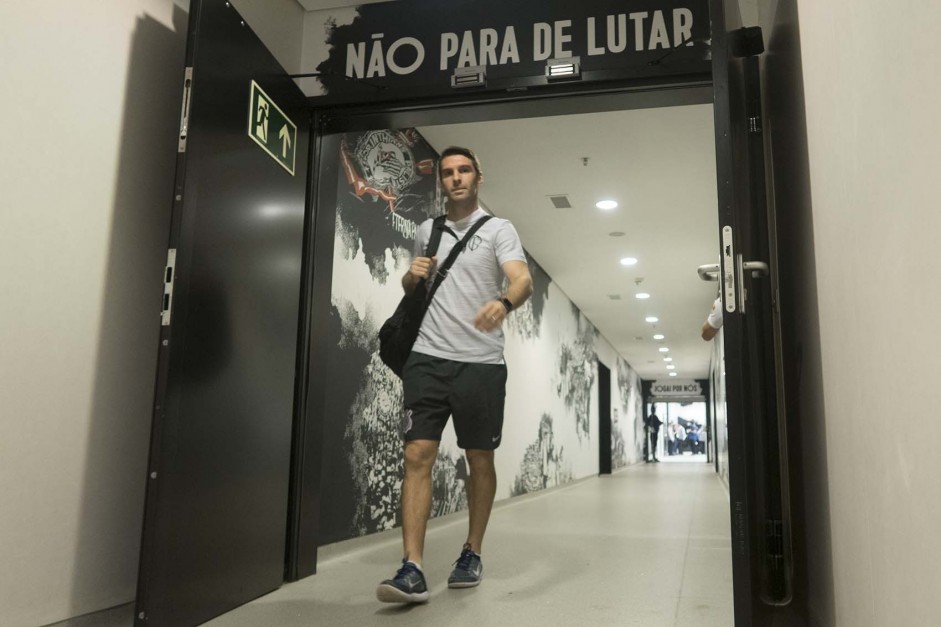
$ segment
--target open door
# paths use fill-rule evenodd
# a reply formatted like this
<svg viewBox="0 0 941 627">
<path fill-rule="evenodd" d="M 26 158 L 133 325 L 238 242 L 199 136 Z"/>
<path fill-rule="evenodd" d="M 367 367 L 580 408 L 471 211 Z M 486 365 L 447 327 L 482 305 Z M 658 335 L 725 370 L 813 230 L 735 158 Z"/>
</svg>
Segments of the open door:
<svg viewBox="0 0 941 627">
<path fill-rule="evenodd" d="M 229 3 L 222 0 L 192 0 L 191 7 L 179 145 L 166 276 L 135 621 L 137 625 L 181 626 L 198 624 L 279 587 L 284 579 L 296 362 L 308 164 L 309 113 L 304 96 Z"/>
<path fill-rule="evenodd" d="M 612 474 L 612 427 L 611 404 L 611 370 L 599 360 L 597 364 L 598 369 L 599 437 L 599 475 Z"/>
<path fill-rule="evenodd" d="M 786 443 L 783 402 L 778 383 L 779 325 L 774 297 L 775 271 L 773 221 L 769 221 L 766 194 L 758 55 L 763 52 L 760 28 L 742 28 L 738 2 L 731 0 L 711 2 L 713 33 L 713 69 L 721 259 L 719 272 L 724 322 L 735 625 L 772 625 L 775 608 L 791 602 L 791 576 Z"/>
</svg>

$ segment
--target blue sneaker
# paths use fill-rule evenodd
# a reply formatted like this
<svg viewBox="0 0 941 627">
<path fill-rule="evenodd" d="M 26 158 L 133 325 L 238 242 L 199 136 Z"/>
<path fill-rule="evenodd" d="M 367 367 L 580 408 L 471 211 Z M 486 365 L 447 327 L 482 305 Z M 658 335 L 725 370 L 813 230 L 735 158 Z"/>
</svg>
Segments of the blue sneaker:
<svg viewBox="0 0 941 627">
<path fill-rule="evenodd" d="M 458 559 L 454 564 L 454 568 L 451 573 L 448 579 L 448 588 L 464 588 L 473 587 L 478 586 L 482 578 L 482 565 L 480 556 L 470 549 L 470 545 L 465 544 Z"/>
<path fill-rule="evenodd" d="M 378 587 L 376 593 L 378 601 L 392 603 L 423 603 L 428 601 L 429 593 L 423 573 L 415 564 L 403 559 L 403 565 L 392 579 L 384 580 Z"/>
</svg>

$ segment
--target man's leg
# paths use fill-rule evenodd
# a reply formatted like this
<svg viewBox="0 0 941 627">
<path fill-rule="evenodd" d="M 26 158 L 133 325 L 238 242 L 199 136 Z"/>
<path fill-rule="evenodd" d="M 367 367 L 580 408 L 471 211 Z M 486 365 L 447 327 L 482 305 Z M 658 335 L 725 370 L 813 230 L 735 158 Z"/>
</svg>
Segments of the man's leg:
<svg viewBox="0 0 941 627">
<path fill-rule="evenodd" d="M 494 461 L 494 450 L 469 449 L 465 451 L 470 471 L 467 483 L 467 489 L 469 512 L 469 525 L 467 543 L 475 553 L 480 553 L 483 539 L 490 516 L 495 495 L 497 482 Z"/>
<path fill-rule="evenodd" d="M 432 469 L 435 461 L 439 443 L 433 440 L 413 440 L 405 444 L 405 475 L 402 488 L 402 529 L 404 550 L 406 559 L 422 565 L 423 550 L 428 518 L 432 503 Z"/>
<path fill-rule="evenodd" d="M 469 512 L 469 526 L 467 540 L 448 579 L 448 588 L 469 588 L 479 585 L 483 571 L 480 555 L 483 539 L 489 519 L 496 490 L 496 475 L 494 465 L 494 451 L 481 449 L 465 449 L 466 455 L 470 469 L 467 485 Z"/>
</svg>

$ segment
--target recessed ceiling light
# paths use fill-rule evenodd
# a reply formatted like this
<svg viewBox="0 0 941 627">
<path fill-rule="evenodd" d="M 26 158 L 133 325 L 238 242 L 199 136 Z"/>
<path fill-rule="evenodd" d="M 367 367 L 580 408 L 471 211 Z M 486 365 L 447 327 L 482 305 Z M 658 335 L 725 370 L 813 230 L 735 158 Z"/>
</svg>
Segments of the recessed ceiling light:
<svg viewBox="0 0 941 627">
<path fill-rule="evenodd" d="M 665 339 L 665 335 L 661 334 L 655 334 L 653 337 L 654 340 L 661 340 Z"/>
<path fill-rule="evenodd" d="M 616 231 L 609 233 L 610 238 L 611 237 L 622 237 L 627 234 L 626 233 L 621 231 Z"/>
<path fill-rule="evenodd" d="M 603 210 L 610 210 L 615 209 L 618 205 L 617 201 L 608 199 L 596 202 L 596 208 Z"/>
<path fill-rule="evenodd" d="M 646 322 L 651 323 L 655 323 L 659 321 L 658 317 L 654 316 L 647 316 L 645 319 Z"/>
<path fill-rule="evenodd" d="M 672 362 L 673 360 L 673 358 L 671 357 L 665 357 L 664 356 L 663 361 L 668 362 Z"/>
<path fill-rule="evenodd" d="M 671 364 L 670 364 L 665 367 L 669 370 L 673 370 L 677 367 L 675 365 Z"/>
<path fill-rule="evenodd" d="M 641 292 L 635 294 L 635 298 L 640 299 L 649 299 L 651 294 L 647 293 Z"/>
<path fill-rule="evenodd" d="M 639 261 L 635 258 L 631 257 L 625 257 L 620 260 L 620 264 L 624 266 L 630 266 L 634 265 Z"/>
<path fill-rule="evenodd" d="M 664 352 L 669 352 L 670 349 L 667 347 L 661 347 L 658 349 L 660 353 L 661 352 L 666 353 Z"/>
<path fill-rule="evenodd" d="M 671 372 L 670 371 L 669 376 L 673 377 L 677 376 L 677 373 L 675 372 Z"/>
</svg>

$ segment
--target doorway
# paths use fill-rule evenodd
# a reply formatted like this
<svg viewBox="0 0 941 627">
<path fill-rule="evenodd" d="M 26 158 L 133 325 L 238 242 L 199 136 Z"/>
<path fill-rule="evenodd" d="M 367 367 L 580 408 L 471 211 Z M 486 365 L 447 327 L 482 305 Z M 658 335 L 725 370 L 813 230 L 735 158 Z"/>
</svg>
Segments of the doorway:
<svg viewBox="0 0 941 627">
<path fill-rule="evenodd" d="M 678 89 L 643 89 L 578 95 L 562 95 L 552 98 L 507 101 L 507 96 L 501 96 L 498 102 L 469 105 L 465 100 L 459 107 L 440 106 L 428 108 L 427 104 L 418 109 L 357 110 L 348 108 L 336 112 L 322 111 L 317 113 L 314 159 L 321 164 L 311 184 L 312 188 L 327 194 L 333 185 L 334 202 L 341 198 L 349 200 L 350 191 L 342 189 L 344 179 L 347 186 L 358 183 L 355 172 L 345 171 L 341 164 L 344 140 L 349 148 L 353 143 L 352 138 L 344 135 L 358 134 L 357 141 L 368 133 L 392 133 L 404 136 L 405 145 L 410 143 L 409 128 L 421 135 L 421 131 L 443 124 L 466 124 L 471 122 L 504 120 L 556 116 L 558 122 L 574 114 L 595 115 L 627 110 L 640 111 L 656 107 L 677 108 L 689 107 L 709 103 L 713 93 L 711 81 L 691 82 Z M 543 359 L 523 359 L 519 363 L 540 365 L 551 372 L 551 376 L 539 376 L 545 373 L 538 371 L 528 373 L 534 380 L 547 382 L 560 403 L 574 415 L 573 424 L 560 428 L 559 414 L 553 406 L 538 412 L 538 419 L 528 426 L 528 435 L 520 439 L 516 459 L 521 463 L 505 470 L 514 478 L 509 484 L 516 494 L 560 484 L 597 468 L 597 460 L 589 457 L 587 461 L 574 453 L 571 443 L 576 440 L 580 446 L 592 449 L 593 423 L 597 424 L 597 416 L 592 413 L 591 394 L 584 391 L 593 389 L 597 375 L 590 358 L 595 347 L 595 338 L 600 335 L 598 319 L 586 305 L 582 308 L 571 304 L 574 300 L 556 284 L 554 289 L 551 277 L 563 278 L 564 268 L 554 274 L 544 271 L 543 284 L 546 290 L 539 302 L 544 306 L 537 311 L 534 298 L 531 305 L 531 319 L 541 316 L 564 320 L 564 333 L 558 333 L 555 339 L 564 345 L 558 367 L 556 354 L 542 355 Z M 332 237 L 326 247 L 314 246 L 314 275 L 325 267 L 343 271 L 335 262 L 339 257 L 349 261 L 360 256 L 363 261 L 346 278 L 364 277 L 377 278 L 388 287 L 387 293 L 396 293 L 394 275 L 391 271 L 403 256 L 382 246 L 377 250 L 346 228 L 350 224 L 345 224 L 337 231 L 340 246 Z M 356 324 L 344 327 L 342 323 L 344 314 L 353 322 L 368 321 L 390 309 L 384 306 L 363 312 L 347 306 L 354 299 L 369 300 L 363 290 L 356 291 L 356 283 L 351 281 L 346 284 L 353 288 L 347 303 L 315 302 L 320 309 L 309 314 L 307 322 L 320 318 L 324 325 L 311 325 L 307 331 L 317 337 L 313 340 L 302 331 L 300 347 L 303 352 L 316 344 L 325 345 L 323 338 L 336 331 L 343 345 L 366 348 L 371 335 L 367 325 Z M 359 403 L 357 415 L 365 417 L 364 424 L 344 426 L 344 438 L 349 432 L 354 437 L 365 435 L 365 440 L 370 440 L 369 421 L 377 417 L 375 401 L 386 402 L 391 398 L 379 380 L 379 385 L 357 394 L 353 401 Z M 620 402 L 631 404 L 630 398 L 639 399 L 640 375 L 629 365 L 641 363 L 622 353 L 625 347 L 613 346 L 614 352 L 627 359 L 617 361 L 618 388 L 627 390 Z M 401 237 L 408 237 L 409 224 L 394 221 L 398 211 L 386 204 L 388 191 L 382 189 L 366 198 L 354 191 L 357 201 L 373 202 L 371 217 L 387 217 Z M 717 168 L 720 172 L 720 180 L 727 184 L 733 180 L 737 183 L 737 164 L 729 153 L 730 149 L 721 138 L 729 135 L 716 130 L 715 139 L 720 147 L 721 163 L 715 163 L 716 168 L 702 168 L 712 176 Z M 371 524 L 387 524 L 388 507 L 376 509 L 370 506 L 375 502 L 367 500 L 357 505 L 353 520 Z M 443 466 L 449 470 L 441 478 L 445 488 L 443 495 L 455 494 L 451 489 L 462 481 L 460 458 L 452 458 Z M 749 529 L 742 523 L 736 527 L 736 557 L 740 562 L 748 558 Z M 511 174 L 510 178 L 519 171 L 519 165 L 535 160 L 539 164 L 540 158 L 550 154 L 551 147 L 543 153 L 526 155 L 498 170 Z M 316 239 L 330 231 L 334 221 L 321 219 L 330 214 L 329 202 L 317 205 L 326 209 L 316 215 Z M 323 370 L 330 372 L 331 361 L 320 353 L 317 371 L 312 371 L 306 383 L 324 385 Z M 379 489 L 387 492 L 377 496 L 379 504 L 387 504 L 393 495 L 388 491 L 394 477 L 379 471 Z M 410 160 L 411 170 L 398 168 L 399 175 L 417 172 L 425 176 L 426 159 Z M 732 491 L 743 498 L 746 494 L 744 460 L 736 459 L 742 468 L 736 470 L 741 481 Z M 732 316 L 726 325 L 734 342 L 741 342 L 741 323 Z M 634 276 L 634 289 L 654 285 L 655 273 L 645 276 Z M 738 205 L 723 201 L 725 192 L 720 190 L 717 194 L 721 211 L 730 214 Z M 669 341 L 669 336 L 652 327 L 643 327 L 654 341 Z M 369 350 L 360 350 L 361 368 L 367 371 L 373 366 Z M 588 168 L 599 162 L 583 152 L 580 159 L 581 168 Z M 610 131 L 620 128 L 619 124 L 598 123 L 596 118 L 590 126 Z M 716 50 L 723 56 L 727 53 L 721 27 L 715 40 L 720 44 Z M 619 228 L 608 232 L 606 236 L 614 239 L 623 237 L 632 231 Z M 667 146 L 660 151 L 678 158 L 686 155 L 674 146 Z M 575 227 L 566 231 L 573 235 L 579 234 L 585 215 L 576 216 Z M 631 297 L 639 300 L 650 300 L 654 291 L 633 292 Z M 660 324 L 661 317 L 652 312 L 644 317 L 644 324 Z M 625 171 L 608 172 L 605 180 L 614 181 L 624 178 Z M 665 191 L 675 197 L 684 189 L 684 181 Z M 569 195 L 563 189 L 542 193 L 556 199 Z M 717 107 L 716 119 L 721 121 L 728 117 L 728 108 Z M 518 138 L 503 130 L 502 141 L 519 144 Z M 748 571 L 740 568 L 743 589 L 749 590 Z M 308 450 L 315 466 L 321 463 L 318 450 Z M 736 433 L 735 447 L 741 451 L 746 450 L 743 439 Z M 572 208 L 578 205 L 552 202 L 552 209 Z M 529 202 L 507 203 L 509 210 L 534 204 Z M 529 400 L 553 400 L 551 395 L 533 394 Z M 556 248 L 560 251 L 578 249 L 569 242 Z M 320 407 L 302 408 L 308 418 Z M 523 334 L 536 332 L 537 326 L 522 328 Z M 565 230 L 559 219 L 552 222 L 557 230 Z M 618 300 L 619 293 L 612 292 L 605 295 L 611 300 Z M 602 163 L 618 163 L 624 159 L 601 159 Z M 671 352 L 671 346 L 658 346 L 658 352 Z M 724 82 L 716 92 L 720 101 L 725 87 Z M 646 363 L 654 367 L 661 365 L 654 359 L 647 359 Z M 375 462 L 371 455 L 358 460 L 366 463 Z M 301 533 L 296 535 L 315 542 L 324 538 L 311 538 Z M 743 603 L 751 603 L 751 594 L 742 595 Z M 716 204 L 712 202 L 707 213 L 714 216 Z M 737 376 L 743 369 L 736 362 L 733 369 Z M 566 307 L 564 299 L 550 293 L 553 289 L 569 301 Z M 618 147 L 623 155 L 628 146 L 622 142 Z M 481 147 L 477 141 L 464 141 L 471 146 Z M 327 495 L 314 494 L 312 498 L 316 501 Z M 361 426 L 368 428 L 360 434 L 354 432 Z M 324 285 L 315 281 L 313 292 Z M 572 141 L 567 141 L 562 148 L 572 148 Z M 332 450 L 328 442 L 323 444 L 324 450 Z M 570 289 L 575 291 L 579 284 L 575 281 Z M 736 407 L 736 417 L 745 413 Z M 713 241 L 710 256 L 716 249 Z M 383 156 L 396 153 L 384 151 Z M 482 138 L 474 133 L 473 140 Z M 699 318 L 701 313 L 689 314 Z M 720 2 L 716 11 L 723 9 Z M 635 421 L 641 413 L 635 412 Z M 563 433 L 568 442 L 562 442 Z M 643 340 L 644 334 L 635 335 Z M 716 80 L 720 81 L 724 78 L 719 75 Z M 539 241 L 534 235 L 532 242 Z M 695 266 L 703 261 L 697 259 Z"/>
<path fill-rule="evenodd" d="M 679 463 L 708 463 L 707 454 L 711 441 L 708 430 L 707 406 L 705 401 L 693 402 L 669 402 L 661 403 L 664 423 L 664 427 L 661 431 L 661 448 L 667 452 L 661 459 L 666 462 Z"/>
<path fill-rule="evenodd" d="M 617 467 L 642 461 L 643 425 L 641 381 L 677 374 L 698 380 L 708 376 L 711 347 L 699 339 L 697 331 L 714 297 L 714 287 L 701 282 L 695 269 L 716 255 L 714 113 L 702 88 L 568 98 L 526 103 L 435 108 L 409 111 L 325 112 L 317 207 L 336 214 L 336 232 L 329 248 L 332 290 L 327 365 L 334 382 L 325 392 L 324 465 L 332 470 L 323 482 L 320 543 L 330 543 L 379 531 L 395 524 L 400 457 L 394 423 L 384 417 L 401 402 L 395 379 L 377 360 L 371 342 L 384 315 L 393 310 L 401 294 L 399 279 L 407 269 L 416 226 L 442 210 L 435 169 L 436 155 L 452 144 L 473 148 L 482 161 L 481 205 L 495 216 L 508 219 L 520 234 L 535 279 L 535 295 L 506 322 L 506 357 L 509 373 L 503 442 L 498 460 L 498 500 L 557 486 L 604 470 L 602 449 L 618 452 Z M 441 444 L 435 478 L 434 512 L 443 515 L 462 509 L 466 465 L 449 428 Z M 604 433 L 598 396 L 605 367 L 610 370 L 611 434 Z M 595 204 L 604 198 L 619 202 L 615 209 L 600 209 Z"/>
</svg>

